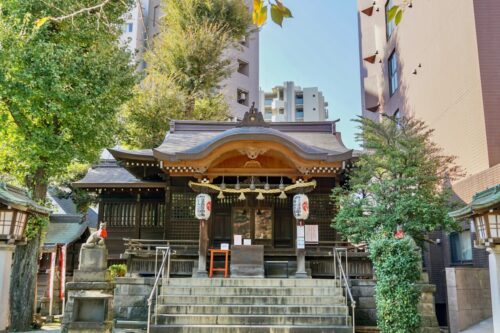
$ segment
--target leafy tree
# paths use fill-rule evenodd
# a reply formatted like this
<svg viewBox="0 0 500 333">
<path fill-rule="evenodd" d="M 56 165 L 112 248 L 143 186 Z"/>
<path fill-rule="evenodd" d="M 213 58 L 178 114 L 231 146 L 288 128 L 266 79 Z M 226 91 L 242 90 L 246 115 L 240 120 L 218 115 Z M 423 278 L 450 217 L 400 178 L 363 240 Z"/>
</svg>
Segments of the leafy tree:
<svg viewBox="0 0 500 333">
<path fill-rule="evenodd" d="M 419 268 L 403 266 L 399 267 L 400 263 L 414 263 L 414 251 L 407 250 L 406 239 L 411 239 L 422 245 L 428 232 L 438 229 L 449 230 L 457 227 L 452 219 L 448 216 L 450 193 L 446 186 L 449 181 L 460 175 L 460 170 L 453 164 L 454 158 L 442 155 L 441 149 L 431 141 L 433 131 L 428 129 L 424 122 L 411 118 L 397 119 L 393 117 L 384 117 L 379 123 L 365 118 L 358 119 L 361 131 L 357 138 L 361 143 L 366 153 L 360 157 L 349 174 L 349 188 L 336 189 L 333 195 L 338 211 L 331 226 L 341 232 L 344 238 L 356 243 L 367 243 L 374 265 L 377 280 L 381 282 L 377 289 L 377 308 L 382 332 L 396 332 L 390 328 L 393 317 L 387 315 L 388 308 L 393 307 L 393 311 L 409 314 L 402 321 L 401 327 L 397 332 L 415 332 L 418 320 L 412 317 L 415 312 L 414 304 L 410 302 L 415 292 L 415 284 L 419 275 Z M 396 230 L 403 230 L 406 236 L 402 240 L 395 237 Z M 385 245 L 395 250 L 384 249 Z M 396 285 L 399 278 L 402 283 Z"/>
<path fill-rule="evenodd" d="M 164 0 L 165 14 L 159 23 L 160 32 L 144 56 L 146 62 L 145 79 L 136 87 L 134 97 L 124 109 L 123 117 L 124 129 L 123 135 L 125 143 L 131 146 L 149 148 L 161 143 L 168 128 L 169 119 L 208 119 L 219 120 L 227 117 L 227 106 L 219 90 L 221 82 L 231 74 L 231 61 L 227 49 L 240 46 L 239 42 L 247 36 L 251 23 L 250 13 L 242 0 Z"/>
<path fill-rule="evenodd" d="M 86 11 L 66 19 L 54 19 L 58 15 L 75 12 L 79 8 L 91 6 L 94 0 L 54 0 L 49 3 L 37 0 L 3 0 L 0 9 L 0 172 L 14 176 L 31 191 L 35 200 L 44 201 L 49 180 L 66 172 L 67 166 L 74 161 L 90 162 L 96 159 L 101 149 L 112 144 L 118 108 L 130 95 L 129 91 L 134 84 L 134 76 L 129 54 L 118 46 L 119 27 L 122 21 L 120 17 L 128 8 L 128 1 L 114 1 L 93 11 Z M 32 321 L 36 273 L 42 223 L 28 225 L 30 238 L 26 246 L 18 246 L 15 251 L 11 290 L 11 316 L 12 328 L 16 330 L 26 330 Z"/>
</svg>

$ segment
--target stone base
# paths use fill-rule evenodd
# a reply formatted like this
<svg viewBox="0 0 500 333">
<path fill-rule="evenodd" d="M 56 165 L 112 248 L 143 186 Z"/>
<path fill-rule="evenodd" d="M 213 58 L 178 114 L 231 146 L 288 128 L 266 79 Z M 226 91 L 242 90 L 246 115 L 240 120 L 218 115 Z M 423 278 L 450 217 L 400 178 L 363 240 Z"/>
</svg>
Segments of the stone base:
<svg viewBox="0 0 500 333">
<path fill-rule="evenodd" d="M 69 323 L 66 327 L 66 331 L 63 330 L 63 332 L 74 333 L 111 333 L 112 331 L 113 321 L 107 321 L 102 323 L 84 322 L 77 322 Z"/>
<path fill-rule="evenodd" d="M 83 246 L 80 252 L 79 262 L 79 266 L 78 270 L 81 271 L 98 272 L 107 270 L 107 249 L 104 247 L 99 247 L 97 246 L 92 248 L 84 248 Z"/>
<path fill-rule="evenodd" d="M 196 271 L 193 275 L 194 278 L 208 278 L 208 272 L 205 270 L 196 270 Z"/>
<path fill-rule="evenodd" d="M 310 278 L 310 276 L 306 273 L 308 272 L 296 272 L 294 276 L 296 278 L 302 279 L 305 278 Z"/>
</svg>

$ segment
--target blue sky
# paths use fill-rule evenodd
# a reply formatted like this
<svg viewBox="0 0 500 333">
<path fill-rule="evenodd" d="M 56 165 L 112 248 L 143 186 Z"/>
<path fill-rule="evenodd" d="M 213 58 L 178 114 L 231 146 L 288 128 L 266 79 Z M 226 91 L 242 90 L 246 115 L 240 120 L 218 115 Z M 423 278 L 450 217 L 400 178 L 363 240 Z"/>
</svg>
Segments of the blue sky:
<svg viewBox="0 0 500 333">
<path fill-rule="evenodd" d="M 285 21 L 282 28 L 273 23 L 269 22 L 262 28 L 260 35 L 260 85 L 265 91 L 285 81 L 293 81 L 301 87 L 317 86 L 322 90 L 329 105 L 330 119 L 342 119 L 337 125 L 337 129 L 342 132 L 343 141 L 348 147 L 353 148 L 358 147 L 353 137 L 357 127 L 350 120 L 361 113 L 361 106 L 358 33 L 356 0 L 286 0 L 285 3 L 292 11 L 294 18 Z"/>
</svg>

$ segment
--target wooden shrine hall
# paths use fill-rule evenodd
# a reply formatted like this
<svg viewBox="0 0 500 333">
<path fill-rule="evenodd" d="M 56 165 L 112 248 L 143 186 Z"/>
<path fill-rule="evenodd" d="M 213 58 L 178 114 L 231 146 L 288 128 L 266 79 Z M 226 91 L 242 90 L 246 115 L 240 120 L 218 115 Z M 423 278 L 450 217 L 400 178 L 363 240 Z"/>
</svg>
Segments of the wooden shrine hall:
<svg viewBox="0 0 500 333">
<path fill-rule="evenodd" d="M 308 276 L 328 277 L 333 275 L 332 250 L 334 246 L 355 249 L 343 241 L 331 225 L 335 212 L 330 197 L 333 188 L 344 184 L 348 170 L 358 153 L 345 147 L 336 128 L 336 122 L 265 122 L 261 113 L 252 107 L 240 122 L 188 121 L 172 121 L 164 141 L 159 147 L 141 150 L 108 149 L 110 154 L 102 157 L 100 163 L 92 167 L 84 178 L 74 183 L 76 187 L 97 193 L 99 198 L 99 221 L 107 223 L 108 235 L 107 244 L 111 262 L 127 262 L 129 272 L 143 274 L 154 271 L 154 247 L 169 245 L 175 250 L 172 262 L 172 273 L 179 275 L 206 274 L 206 262 L 209 249 L 219 249 L 227 244 L 232 248 L 243 243 L 262 248 L 266 276 L 293 276 L 297 269 L 298 250 L 302 249 Z M 306 194 L 309 202 L 309 218 L 304 221 L 305 235 L 297 235 L 297 224 L 292 211 L 293 196 L 298 193 Z M 349 276 L 368 277 L 372 275 L 371 264 L 364 252 L 354 250 L 350 252 Z M 195 218 L 195 198 L 200 193 L 210 194 L 212 204 L 210 217 L 204 224 Z"/>
</svg>

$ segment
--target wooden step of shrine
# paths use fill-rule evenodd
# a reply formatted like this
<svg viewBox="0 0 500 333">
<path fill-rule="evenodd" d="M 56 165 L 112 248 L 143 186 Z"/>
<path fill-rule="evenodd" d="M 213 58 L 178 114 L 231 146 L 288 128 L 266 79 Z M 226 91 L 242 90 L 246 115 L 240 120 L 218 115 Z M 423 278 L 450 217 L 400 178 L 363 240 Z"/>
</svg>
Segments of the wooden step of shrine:
<svg viewBox="0 0 500 333">
<path fill-rule="evenodd" d="M 276 333 L 307 332 L 352 333 L 351 319 L 348 308 L 345 302 L 344 291 L 335 280 L 303 279 L 236 279 L 232 278 L 196 279 L 173 278 L 168 281 L 163 281 L 158 300 L 157 313 L 153 318 L 151 332 L 172 332 L 195 333 L 201 332 L 224 333 L 238 333 L 271 332 Z"/>
</svg>

